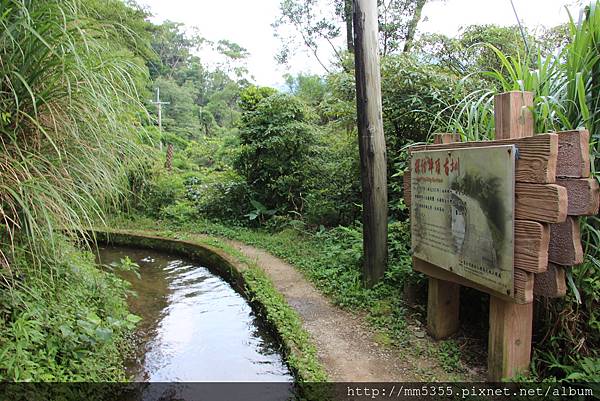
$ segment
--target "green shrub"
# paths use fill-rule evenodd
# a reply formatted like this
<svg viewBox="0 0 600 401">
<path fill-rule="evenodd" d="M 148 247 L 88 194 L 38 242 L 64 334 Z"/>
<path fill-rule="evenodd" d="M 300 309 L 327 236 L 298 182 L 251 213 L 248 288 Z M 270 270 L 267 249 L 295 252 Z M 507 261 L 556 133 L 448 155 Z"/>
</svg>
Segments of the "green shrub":
<svg viewBox="0 0 600 401">
<path fill-rule="evenodd" d="M 13 268 L 18 272 L 17 281 L 8 286 L 3 282 L 0 286 L 0 361 L 0 381 L 73 381 L 96 382 L 126 380 L 123 357 L 127 347 L 124 338 L 133 329 L 139 318 L 129 313 L 125 300 L 130 285 L 111 273 L 100 270 L 95 264 L 92 253 L 78 251 L 61 238 L 59 259 L 46 258 L 42 270 L 33 269 L 27 250 L 21 248 L 17 250 Z"/>
<path fill-rule="evenodd" d="M 163 132 L 161 138 L 162 142 L 166 145 L 169 144 L 173 145 L 175 149 L 182 150 L 186 149 L 186 148 L 190 143 L 189 141 L 183 138 L 179 135 L 169 132 Z"/>
<path fill-rule="evenodd" d="M 281 209 L 302 212 L 304 202 L 303 196 L 307 185 L 307 166 L 311 157 L 311 146 L 314 142 L 314 129 L 310 123 L 306 107 L 295 97 L 285 94 L 277 94 L 250 101 L 245 91 L 242 96 L 242 119 L 240 131 L 241 152 L 234 164 L 235 169 L 245 180 L 255 199 L 270 209 Z M 246 91 L 257 91 L 251 87 Z"/>
<path fill-rule="evenodd" d="M 181 201 L 177 200 L 174 204 L 170 204 L 162 207 L 159 213 L 159 217 L 164 220 L 182 223 L 186 222 L 191 221 L 199 217 L 199 212 L 197 207 L 193 203 L 188 200 Z"/>
<path fill-rule="evenodd" d="M 230 169 L 219 171 L 203 168 L 200 174 L 188 175 L 184 182 L 186 190 L 186 198 L 193 203 L 199 212 L 205 216 L 225 220 L 247 220 L 243 216 L 248 212 L 250 205 L 250 194 L 249 189 L 244 179 Z"/>
<path fill-rule="evenodd" d="M 407 220 L 402 222 L 395 222 L 388 224 L 388 268 L 385 275 L 385 281 L 390 285 L 402 288 L 405 283 L 419 284 L 424 282 L 424 277 L 422 274 L 415 272 L 412 267 L 410 228 L 410 222 Z"/>
<path fill-rule="evenodd" d="M 358 152 L 356 137 L 342 132 L 329 132 L 325 129 L 319 132 L 318 141 L 313 148 L 313 155 L 310 162 L 304 168 L 309 170 L 306 195 L 304 195 L 305 205 L 303 216 L 308 225 L 324 225 L 330 227 L 340 225 L 348 225 L 360 218 L 360 207 L 361 203 L 360 192 L 360 176 Z"/>
<path fill-rule="evenodd" d="M 185 151 L 187 158 L 196 165 L 202 167 L 209 167 L 216 170 L 225 170 L 231 168 L 234 160 L 239 152 L 239 139 L 236 134 L 236 131 L 231 131 L 227 132 L 222 132 L 220 136 L 216 137 L 205 138 L 196 142 L 190 142 Z"/>
<path fill-rule="evenodd" d="M 159 217 L 163 209 L 174 204 L 179 200 L 183 200 L 185 193 L 184 179 L 180 174 L 167 172 L 162 166 L 156 166 L 153 170 L 151 175 L 147 180 L 139 196 L 139 208 L 145 213 L 153 217 Z"/>
</svg>

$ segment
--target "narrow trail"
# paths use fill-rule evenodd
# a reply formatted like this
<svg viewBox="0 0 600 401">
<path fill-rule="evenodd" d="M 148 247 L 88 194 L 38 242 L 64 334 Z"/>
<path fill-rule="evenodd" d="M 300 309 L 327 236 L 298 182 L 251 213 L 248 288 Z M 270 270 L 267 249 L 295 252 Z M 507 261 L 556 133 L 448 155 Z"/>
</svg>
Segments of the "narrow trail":
<svg viewBox="0 0 600 401">
<path fill-rule="evenodd" d="M 230 239 L 228 243 L 253 261 L 268 274 L 278 291 L 283 294 L 286 300 L 301 316 L 305 328 L 311 336 L 317 347 L 319 357 L 332 381 L 349 382 L 392 381 L 417 381 L 435 378 L 439 380 L 448 379 L 448 375 L 440 368 L 436 360 L 421 353 L 416 353 L 415 349 L 427 349 L 428 338 L 411 338 L 411 348 L 404 352 L 377 344 L 374 338 L 374 333 L 366 325 L 363 318 L 345 311 L 335 306 L 324 296 L 293 266 L 267 252 Z M 416 347 L 417 343 L 421 343 L 422 347 Z"/>
</svg>

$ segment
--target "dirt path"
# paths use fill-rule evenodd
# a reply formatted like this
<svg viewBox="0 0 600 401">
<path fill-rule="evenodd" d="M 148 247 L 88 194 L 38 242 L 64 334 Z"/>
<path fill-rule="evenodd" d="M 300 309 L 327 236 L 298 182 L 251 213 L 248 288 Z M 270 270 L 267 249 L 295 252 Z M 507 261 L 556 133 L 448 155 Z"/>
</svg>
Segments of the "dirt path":
<svg viewBox="0 0 600 401">
<path fill-rule="evenodd" d="M 378 345 L 374 339 L 374 333 L 366 325 L 362 318 L 345 311 L 333 305 L 299 272 L 291 265 L 262 250 L 234 241 L 227 242 L 255 262 L 269 275 L 275 286 L 284 296 L 287 301 L 301 316 L 305 328 L 311 335 L 317 347 L 320 359 L 332 381 L 360 381 L 364 382 L 377 381 L 418 381 L 435 379 L 440 380 L 449 379 L 448 375 L 440 368 L 436 360 L 426 354 L 428 339 L 414 337 L 411 341 L 411 347 L 404 353 Z M 422 328 L 416 326 L 417 333 L 422 336 Z"/>
</svg>

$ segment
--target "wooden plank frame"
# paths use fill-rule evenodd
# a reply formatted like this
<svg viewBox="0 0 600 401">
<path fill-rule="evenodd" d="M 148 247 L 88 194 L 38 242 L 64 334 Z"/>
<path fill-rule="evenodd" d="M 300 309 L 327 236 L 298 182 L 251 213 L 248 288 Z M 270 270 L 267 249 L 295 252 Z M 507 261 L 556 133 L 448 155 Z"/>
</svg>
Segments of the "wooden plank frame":
<svg viewBox="0 0 600 401">
<path fill-rule="evenodd" d="M 480 147 L 514 143 L 519 150 L 515 173 L 515 213 L 514 298 L 490 290 L 465 278 L 413 256 L 413 269 L 429 276 L 428 315 L 428 329 L 434 338 L 444 338 L 458 330 L 459 286 L 468 286 L 490 294 L 490 325 L 488 355 L 488 380 L 497 381 L 527 372 L 530 359 L 534 296 L 560 297 L 566 294 L 565 271 L 571 266 L 582 262 L 584 258 L 577 216 L 596 215 L 600 208 L 600 186 L 596 180 L 590 177 L 589 132 L 581 130 L 535 135 L 532 113 L 533 94 L 525 92 L 509 92 L 495 96 L 496 140 L 492 141 L 457 143 L 458 137 L 452 134 L 437 134 L 433 145 L 414 145 L 408 151 L 435 150 Z M 410 206 L 410 168 L 404 174 L 405 203 Z"/>
<path fill-rule="evenodd" d="M 506 139 L 490 141 L 459 142 L 457 143 L 444 143 L 429 145 L 414 145 L 409 148 L 409 152 L 427 150 L 440 150 L 462 148 L 485 147 L 495 145 L 502 145 L 513 144 L 517 146 L 518 150 L 518 158 L 516 162 L 515 175 L 517 182 L 542 184 L 555 182 L 556 178 L 558 152 L 559 136 L 554 133 L 533 136 L 514 139 Z"/>
</svg>

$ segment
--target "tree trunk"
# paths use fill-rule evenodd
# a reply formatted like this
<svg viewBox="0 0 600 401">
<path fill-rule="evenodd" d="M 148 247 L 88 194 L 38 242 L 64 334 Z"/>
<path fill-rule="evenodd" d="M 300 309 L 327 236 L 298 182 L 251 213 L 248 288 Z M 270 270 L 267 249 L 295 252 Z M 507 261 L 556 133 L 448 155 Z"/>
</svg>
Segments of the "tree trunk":
<svg viewBox="0 0 600 401">
<path fill-rule="evenodd" d="M 361 176 L 363 207 L 363 278 L 367 286 L 371 286 L 384 276 L 387 259 L 387 201 L 386 152 L 382 118 L 382 108 L 378 43 L 378 18 L 376 0 L 354 0 L 354 26 L 355 64 L 359 144 L 361 164 Z"/>
<path fill-rule="evenodd" d="M 353 26 L 353 9 L 352 0 L 344 0 L 344 16 L 346 27 L 346 34 L 347 48 L 350 53 L 354 53 L 354 49 Z"/>
<path fill-rule="evenodd" d="M 421 18 L 422 10 L 427 0 L 417 0 L 416 3 L 415 10 L 412 17 L 411 21 L 409 23 L 403 51 L 408 52 L 411 48 L 413 44 L 415 35 L 416 34 L 417 26 Z"/>
<path fill-rule="evenodd" d="M 173 145 L 169 143 L 167 149 L 165 165 L 165 168 L 170 172 L 172 171 L 172 167 L 173 153 L 174 152 Z"/>
</svg>

